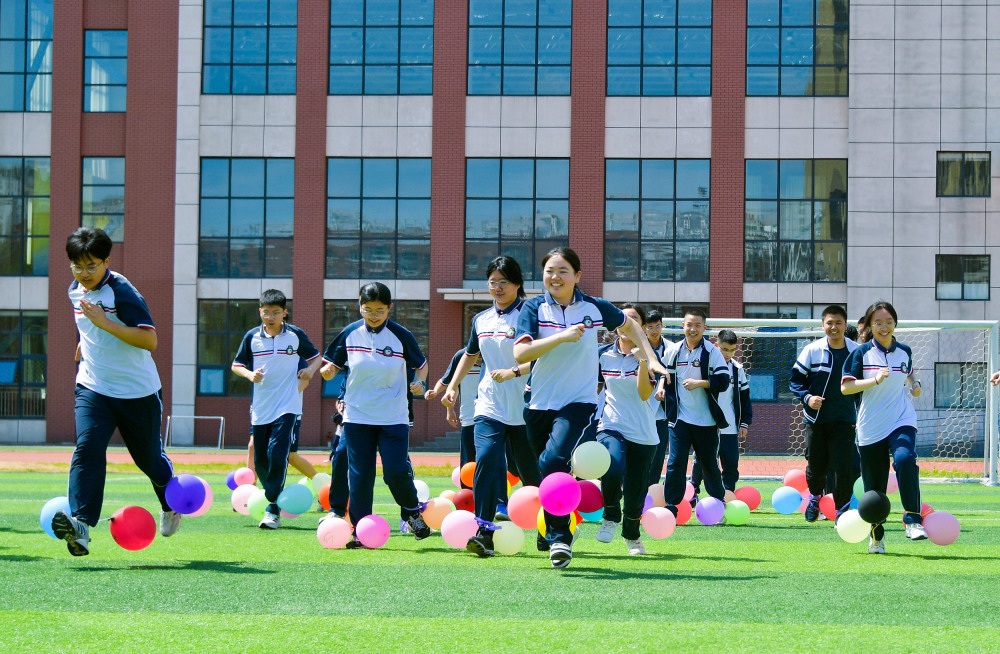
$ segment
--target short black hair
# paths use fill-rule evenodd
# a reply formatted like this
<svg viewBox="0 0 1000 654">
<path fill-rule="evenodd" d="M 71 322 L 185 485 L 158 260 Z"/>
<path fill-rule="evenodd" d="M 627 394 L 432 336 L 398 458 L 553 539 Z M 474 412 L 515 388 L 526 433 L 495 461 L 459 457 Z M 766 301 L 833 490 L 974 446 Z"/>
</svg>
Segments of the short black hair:
<svg viewBox="0 0 1000 654">
<path fill-rule="evenodd" d="M 849 325 L 845 328 L 844 333 L 845 337 L 851 340 L 857 341 L 859 336 L 859 332 L 858 328 L 854 325 Z"/>
<path fill-rule="evenodd" d="M 662 314 L 660 310 L 656 309 L 650 309 L 646 314 L 646 322 L 649 323 L 662 322 Z"/>
<path fill-rule="evenodd" d="M 644 309 L 640 306 L 630 302 L 620 304 L 619 308 L 623 310 L 627 309 L 631 309 L 635 311 L 638 315 L 640 319 L 640 326 L 644 325 L 648 322 L 647 315 Z"/>
<path fill-rule="evenodd" d="M 83 261 L 90 257 L 103 261 L 109 258 L 113 244 L 111 239 L 105 231 L 99 228 L 83 226 L 76 229 L 68 238 L 66 244 L 66 252 L 70 262 L 78 262 Z"/>
<path fill-rule="evenodd" d="M 703 309 L 699 307 L 689 307 L 684 309 L 684 316 L 691 315 L 699 317 L 703 320 L 702 321 L 707 323 L 708 317 L 707 312 Z"/>
<path fill-rule="evenodd" d="M 728 345 L 736 345 L 738 342 L 737 334 L 732 330 L 728 329 L 723 329 L 718 332 L 717 339 L 717 343 L 724 343 Z"/>
<path fill-rule="evenodd" d="M 834 315 L 842 317 L 846 323 L 848 320 L 848 316 L 846 310 L 842 306 L 838 305 L 829 305 L 822 310 L 821 317 L 823 319 L 829 315 Z"/>
<path fill-rule="evenodd" d="M 388 306 L 392 304 L 391 291 L 386 285 L 380 282 L 371 282 L 361 288 L 359 296 L 359 304 L 363 304 L 373 301 L 377 301 Z"/>
<path fill-rule="evenodd" d="M 502 255 L 493 259 L 489 264 L 486 271 L 486 277 L 489 278 L 494 271 L 498 271 L 509 282 L 518 286 L 518 298 L 525 298 L 525 293 L 523 287 L 523 276 L 521 268 L 518 262 L 513 257 Z"/>
<path fill-rule="evenodd" d="M 282 291 L 275 289 L 269 289 L 262 292 L 260 297 L 259 304 L 260 307 L 269 306 L 278 306 L 285 310 L 287 301 L 286 297 Z"/>
</svg>

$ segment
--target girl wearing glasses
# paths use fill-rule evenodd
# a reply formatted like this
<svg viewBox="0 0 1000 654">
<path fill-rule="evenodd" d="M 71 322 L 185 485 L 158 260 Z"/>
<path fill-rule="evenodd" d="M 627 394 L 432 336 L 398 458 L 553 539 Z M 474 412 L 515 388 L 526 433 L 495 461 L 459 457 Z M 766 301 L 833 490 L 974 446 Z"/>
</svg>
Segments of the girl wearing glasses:
<svg viewBox="0 0 1000 654">
<path fill-rule="evenodd" d="M 381 456 L 384 480 L 401 509 L 401 516 L 418 541 L 432 533 L 420 515 L 412 468 L 408 458 L 409 416 L 407 402 L 407 387 L 415 395 L 422 395 L 426 388 L 427 362 L 411 332 L 387 318 L 392 307 L 391 291 L 382 283 L 374 282 L 362 287 L 359 299 L 361 319 L 345 328 L 327 348 L 321 373 L 324 379 L 330 380 L 341 370 L 347 371 L 344 395 L 343 434 L 347 444 L 350 493 L 349 513 L 352 525 L 371 513 L 376 466 L 376 452 Z M 415 369 L 415 380 L 407 386 L 407 368 Z M 363 547 L 356 537 L 346 547 L 351 548 Z"/>
<path fill-rule="evenodd" d="M 910 396 L 917 397 L 921 394 L 921 383 L 913 377 L 912 349 L 896 340 L 893 334 L 897 321 L 896 311 L 889 302 L 879 301 L 869 307 L 863 320 L 872 335 L 872 340 L 862 344 L 851 353 L 845 363 L 841 389 L 844 395 L 862 393 L 857 422 L 857 441 L 861 463 L 861 474 L 865 490 L 887 491 L 890 453 L 898 478 L 900 495 L 904 511 L 905 534 L 911 540 L 924 540 L 928 537 L 922 525 L 919 474 L 915 453 L 916 415 Z M 868 549 L 869 553 L 884 554 L 884 528 L 881 523 L 873 526 Z"/>
</svg>

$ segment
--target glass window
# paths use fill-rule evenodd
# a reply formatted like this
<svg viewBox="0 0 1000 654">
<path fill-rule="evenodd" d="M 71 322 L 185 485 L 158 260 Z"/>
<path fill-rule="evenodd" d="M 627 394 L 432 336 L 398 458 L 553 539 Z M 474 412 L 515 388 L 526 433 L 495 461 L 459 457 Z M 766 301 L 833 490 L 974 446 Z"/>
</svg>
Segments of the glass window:
<svg viewBox="0 0 1000 654">
<path fill-rule="evenodd" d="M 432 93 L 433 35 L 434 0 L 331 0 L 330 12 L 329 95 L 428 95 Z"/>
<path fill-rule="evenodd" d="M 0 157 L 0 276 L 46 276 L 49 271 L 50 187 L 50 158 Z"/>
<path fill-rule="evenodd" d="M 387 158 L 330 158 L 328 162 L 327 203 L 327 240 L 326 279 L 382 278 L 387 279 L 429 279 L 430 257 L 430 212 L 431 160 L 424 158 L 403 159 Z"/>
<path fill-rule="evenodd" d="M 934 408 L 953 409 L 957 408 L 968 409 L 984 409 L 986 394 L 982 390 L 984 381 L 989 374 L 986 363 L 947 363 L 937 362 L 934 368 Z"/>
<path fill-rule="evenodd" d="M 52 105 L 52 60 L 53 0 L 0 0 L 0 112 L 50 112 Z"/>
<path fill-rule="evenodd" d="M 469 95 L 570 95 L 570 76 L 572 24 L 572 0 L 469 0 L 469 13 L 467 91 Z"/>
<path fill-rule="evenodd" d="M 121 244 L 124 240 L 124 219 L 125 159 L 120 157 L 84 157 L 82 164 L 83 172 L 82 181 L 81 225 L 100 228 L 105 231 L 116 244 L 115 250 L 117 260 L 121 261 L 122 253 Z"/>
<path fill-rule="evenodd" d="M 604 281 L 706 281 L 708 277 L 710 187 L 710 168 L 708 160 L 639 159 L 609 159 L 605 161 L 606 171 Z"/>
<path fill-rule="evenodd" d="M 608 4 L 607 48 L 607 96 L 706 96 L 711 94 L 711 26 L 712 0 L 610 0 Z"/>
<path fill-rule="evenodd" d="M 750 282 L 846 282 L 847 194 L 847 160 L 747 160 L 745 183 L 745 233 L 744 280 Z"/>
<path fill-rule="evenodd" d="M 202 160 L 199 250 L 199 277 L 288 278 L 292 276 L 293 251 L 294 159 L 206 158 Z"/>
<path fill-rule="evenodd" d="M 848 90 L 849 0 L 747 0 L 747 67 L 746 92 L 748 96 L 847 96 Z"/>
<path fill-rule="evenodd" d="M 84 112 L 124 112 L 126 108 L 127 68 L 127 30 L 86 30 L 85 35 L 84 82 Z"/>
<path fill-rule="evenodd" d="M 990 255 L 936 255 L 936 300 L 990 300 Z"/>
<path fill-rule="evenodd" d="M 266 94 L 294 94 L 296 89 L 297 3 L 292 0 L 205 0 L 205 13 L 203 51 L 203 94 L 261 95 Z"/>
<path fill-rule="evenodd" d="M 937 152 L 937 197 L 991 197 L 991 152 Z"/>
<path fill-rule="evenodd" d="M 465 279 L 482 280 L 489 261 L 501 254 L 511 256 L 519 262 L 526 280 L 535 280 L 541 259 L 551 248 L 568 245 L 569 183 L 569 159 L 533 159 L 505 158 L 501 159 L 467 159 L 466 183 L 465 248 Z"/>
<path fill-rule="evenodd" d="M 45 418 L 46 408 L 46 367 L 47 311 L 7 311 L 0 311 L 0 418 Z"/>
</svg>

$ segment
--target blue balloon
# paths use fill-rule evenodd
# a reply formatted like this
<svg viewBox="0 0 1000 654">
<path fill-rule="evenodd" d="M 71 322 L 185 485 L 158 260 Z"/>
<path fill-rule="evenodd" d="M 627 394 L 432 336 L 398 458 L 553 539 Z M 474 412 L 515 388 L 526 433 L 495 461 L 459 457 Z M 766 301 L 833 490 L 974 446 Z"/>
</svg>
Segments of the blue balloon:
<svg viewBox="0 0 1000 654">
<path fill-rule="evenodd" d="M 603 518 L 604 509 L 602 508 L 596 511 L 590 512 L 579 512 L 584 521 L 591 522 L 600 522 Z"/>
<path fill-rule="evenodd" d="M 303 484 L 293 484 L 286 487 L 278 496 L 277 501 L 279 508 L 292 515 L 301 515 L 309 510 L 314 500 L 311 490 Z"/>
<path fill-rule="evenodd" d="M 231 491 L 235 491 L 238 486 L 237 482 L 235 480 L 235 475 L 236 471 L 233 470 L 228 473 L 226 477 L 225 482 L 227 486 Z"/>
<path fill-rule="evenodd" d="M 852 509 L 856 509 L 858 508 L 858 504 L 859 502 L 857 497 L 851 497 L 849 508 Z"/>
<path fill-rule="evenodd" d="M 46 502 L 41 511 L 39 520 L 42 528 L 51 538 L 58 539 L 52 529 L 51 523 L 53 518 L 57 512 L 62 511 L 70 514 L 70 507 L 68 497 L 62 496 L 53 498 Z"/>
<path fill-rule="evenodd" d="M 169 481 L 165 490 L 165 494 L 168 506 L 174 511 L 181 514 L 190 514 L 199 510 L 204 504 L 206 496 L 205 486 L 199 477 L 189 474 L 180 474 Z"/>
<path fill-rule="evenodd" d="M 803 497 L 797 489 L 787 486 L 783 486 L 774 491 L 772 498 L 772 505 L 778 513 L 787 515 L 796 512 L 801 504 Z"/>
</svg>

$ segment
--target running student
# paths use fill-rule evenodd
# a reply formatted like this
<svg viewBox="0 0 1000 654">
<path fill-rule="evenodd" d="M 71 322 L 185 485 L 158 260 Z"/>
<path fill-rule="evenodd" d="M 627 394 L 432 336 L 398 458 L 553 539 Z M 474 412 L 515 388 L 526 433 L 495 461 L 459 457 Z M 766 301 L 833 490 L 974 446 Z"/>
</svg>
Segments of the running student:
<svg viewBox="0 0 1000 654">
<path fill-rule="evenodd" d="M 328 499 L 330 509 L 326 516 L 321 517 L 319 521 L 321 523 L 328 518 L 342 518 L 346 515 L 349 496 L 348 471 L 348 458 L 346 444 L 346 440 L 343 435 L 343 419 L 344 403 L 342 395 L 338 395 L 335 400 L 335 412 L 331 419 L 336 426 L 331 445 L 330 461 L 331 467 L 331 479 Z"/>
<path fill-rule="evenodd" d="M 74 279 L 68 290 L 79 335 L 79 349 L 82 356 L 76 376 L 75 401 L 76 445 L 71 462 L 68 485 L 69 514 L 60 510 L 53 517 L 51 525 L 56 536 L 66 541 L 69 552 L 75 557 L 89 554 L 89 528 L 97 525 L 102 509 L 106 471 L 107 448 L 116 427 L 138 468 L 150 479 L 161 506 L 159 529 L 162 536 L 172 536 L 180 526 L 181 515 L 171 510 L 165 499 L 165 487 L 173 476 L 172 463 L 163 451 L 160 436 L 162 406 L 160 396 L 161 384 L 151 354 L 157 347 L 157 335 L 145 300 L 127 279 L 109 268 L 112 241 L 104 231 L 93 227 L 79 227 L 67 238 L 66 249 Z"/>
<path fill-rule="evenodd" d="M 381 456 L 384 480 L 401 510 L 401 515 L 418 541 L 427 537 L 432 533 L 420 515 L 412 467 L 408 457 L 409 416 L 407 390 L 421 396 L 426 389 L 427 362 L 411 332 L 388 318 L 392 305 L 391 293 L 385 284 L 373 281 L 360 290 L 359 309 L 362 319 L 346 327 L 327 348 L 321 373 L 325 380 L 332 379 L 341 369 L 346 371 L 343 420 L 348 458 L 350 497 L 349 511 L 351 523 L 357 525 L 360 519 L 371 514 L 376 467 L 376 454 Z M 356 536 L 346 547 L 353 549 L 364 547 Z M 414 382 L 407 383 L 407 368 L 415 369 Z"/>
<path fill-rule="evenodd" d="M 476 457 L 474 434 L 474 417 L 475 403 L 482 372 L 481 357 L 475 356 L 467 374 L 463 377 L 458 388 L 458 411 L 456 415 L 454 403 L 446 406 L 446 418 L 451 426 L 460 429 L 460 468 L 470 461 L 475 461 Z M 430 400 L 442 394 L 449 385 L 467 350 L 463 347 L 454 354 L 444 374 L 434 387 L 425 393 L 425 399 Z M 471 488 L 462 481 L 461 488 Z"/>
<path fill-rule="evenodd" d="M 913 541 L 926 539 L 927 535 L 922 525 L 919 477 L 915 448 L 916 432 L 916 416 L 910 395 L 917 398 L 921 392 L 921 383 L 913 377 L 912 353 L 909 347 L 897 341 L 893 334 L 898 321 L 896 311 L 890 303 L 881 300 L 871 306 L 865 316 L 865 323 L 872 335 L 872 341 L 858 346 L 845 362 L 841 390 L 846 395 L 862 393 L 857 425 L 857 441 L 861 459 L 861 474 L 865 491 L 878 490 L 884 493 L 887 489 L 890 453 L 897 476 L 906 536 Z M 868 549 L 869 553 L 884 554 L 884 526 L 879 524 L 873 526 Z"/>
<path fill-rule="evenodd" d="M 651 461 L 648 481 L 650 485 L 659 483 L 664 467 L 665 459 L 669 443 L 669 424 L 666 418 L 665 406 L 664 402 L 666 394 L 663 381 L 665 379 L 662 375 L 657 378 L 657 384 L 650 402 L 655 408 L 655 419 L 656 431 L 659 441 Z M 648 339 L 659 360 L 663 357 L 668 343 L 662 336 L 662 314 L 656 309 L 647 312 L 647 321 L 644 328 Z"/>
<path fill-rule="evenodd" d="M 838 516 L 849 508 L 855 478 L 852 473 L 855 445 L 855 425 L 857 421 L 857 398 L 843 395 L 838 380 L 843 379 L 847 358 L 859 345 L 846 337 L 847 314 L 843 307 L 831 304 L 822 312 L 822 327 L 826 336 L 811 343 L 800 352 L 792 368 L 789 389 L 803 405 L 807 465 L 806 474 L 810 495 L 805 514 L 805 521 L 815 522 L 820 516 L 819 502 L 828 481 L 828 471 L 833 473 L 832 492 Z"/>
<path fill-rule="evenodd" d="M 600 349 L 599 374 L 606 392 L 606 401 L 600 421 L 597 440 L 607 448 L 611 456 L 611 466 L 601 480 L 604 503 L 603 519 L 596 536 L 598 541 L 608 543 L 613 539 L 620 522 L 622 526 L 622 535 L 629 555 L 639 555 L 647 553 L 640 538 L 639 523 L 648 489 L 647 484 L 650 462 L 659 441 L 655 428 L 655 409 L 649 402 L 654 386 L 647 360 L 639 347 L 618 329 L 618 340 Z M 622 308 L 624 314 L 642 326 L 645 322 L 644 311 L 639 307 L 627 303 Z M 624 487 L 624 514 L 621 506 Z"/>
<path fill-rule="evenodd" d="M 280 290 L 270 289 L 262 293 L 259 304 L 259 313 L 263 324 L 248 331 L 242 340 L 231 367 L 234 373 L 251 381 L 254 385 L 251 406 L 252 439 L 254 444 L 254 464 L 269 503 L 259 528 L 273 530 L 280 527 L 280 511 L 276 500 L 283 489 L 295 427 L 302 411 L 301 382 L 308 382 L 322 363 L 319 352 L 301 329 L 285 322 L 287 314 L 285 295 Z"/>
<path fill-rule="evenodd" d="M 598 365 L 598 331 L 602 326 L 609 331 L 622 328 L 622 332 L 641 348 L 642 353 L 656 372 L 664 372 L 637 322 L 628 318 L 616 307 L 605 300 L 584 295 L 577 287 L 581 274 L 580 259 L 571 248 L 557 248 L 548 252 L 542 260 L 542 274 L 545 293 L 525 302 L 519 319 L 513 353 L 519 363 L 535 362 L 531 374 L 531 397 L 524 414 L 528 438 L 539 457 L 539 467 L 542 477 L 555 472 L 569 472 L 571 456 L 596 409 Z M 558 516 L 545 512 L 546 538 L 553 568 L 565 568 L 572 559 L 572 534 L 569 528 L 569 516 Z"/>
<path fill-rule="evenodd" d="M 727 364 L 731 382 L 726 389 L 718 394 L 718 402 L 725 416 L 727 427 L 720 429 L 719 457 L 724 490 L 735 491 L 739 476 L 739 459 L 740 447 L 747 437 L 749 427 L 752 422 L 752 408 L 748 379 L 743 365 L 733 358 L 738 346 L 738 338 L 734 330 L 722 329 L 717 335 L 716 344 Z M 695 497 L 700 491 L 700 485 L 703 478 L 702 468 L 696 454 L 692 471 L 692 483 L 695 489 Z"/>
<path fill-rule="evenodd" d="M 447 406 L 455 404 L 459 389 L 478 356 L 482 357 L 483 370 L 476 395 L 474 413 L 474 447 L 476 464 L 473 488 L 476 518 L 479 525 L 478 533 L 467 542 L 467 550 L 484 558 L 494 555 L 493 541 L 494 521 L 497 515 L 498 498 L 505 498 L 509 453 L 524 484 L 537 486 L 540 482 L 537 458 L 527 438 L 524 414 L 524 393 L 530 364 L 517 364 L 513 354 L 515 330 L 524 307 L 523 275 L 518 262 L 509 256 L 500 256 L 491 261 L 486 270 L 490 292 L 494 300 L 494 305 L 475 316 L 465 354 L 458 363 L 441 402 Z"/>
</svg>

